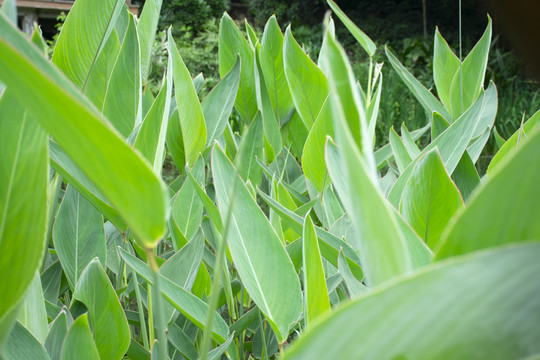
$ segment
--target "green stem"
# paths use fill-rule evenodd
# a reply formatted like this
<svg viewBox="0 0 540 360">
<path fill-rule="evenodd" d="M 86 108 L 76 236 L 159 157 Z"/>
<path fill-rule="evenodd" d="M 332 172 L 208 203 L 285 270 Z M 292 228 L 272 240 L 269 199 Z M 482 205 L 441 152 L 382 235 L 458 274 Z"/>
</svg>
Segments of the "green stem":
<svg viewBox="0 0 540 360">
<path fill-rule="evenodd" d="M 154 320 L 154 324 L 156 332 L 156 337 L 158 341 L 158 350 L 160 359 L 166 359 L 168 355 L 167 344 L 167 337 L 165 329 L 165 325 L 163 321 L 161 305 L 160 278 L 159 269 L 156 262 L 155 257 L 152 249 L 148 248 L 146 250 L 148 264 L 152 272 L 153 280 L 153 285 L 152 294 L 148 295 L 152 297 L 152 301 Z"/>
</svg>

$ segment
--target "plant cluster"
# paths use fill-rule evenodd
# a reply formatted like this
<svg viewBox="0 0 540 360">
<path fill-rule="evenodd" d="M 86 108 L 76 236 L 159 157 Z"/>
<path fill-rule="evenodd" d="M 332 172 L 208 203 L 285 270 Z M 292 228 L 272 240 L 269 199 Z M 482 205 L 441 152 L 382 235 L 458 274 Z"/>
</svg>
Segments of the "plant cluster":
<svg viewBox="0 0 540 360">
<path fill-rule="evenodd" d="M 537 186 L 540 181 L 540 112 L 536 112 L 507 140 L 497 137 L 500 148 L 482 178 L 475 167 L 493 131 L 499 102 L 495 83 L 484 86 L 491 42 L 491 19 L 479 41 L 463 60 L 456 56 L 438 31 L 434 34 L 433 81 L 437 97 L 406 69 L 390 49 L 384 49 L 389 65 L 430 117 L 419 129 L 391 128 L 383 141 L 376 130 L 386 80 L 375 56 L 377 45 L 331 0 L 327 3 L 367 55 L 368 67 L 362 77 L 355 73 L 330 17 L 325 18 L 323 43 L 315 63 L 296 40 L 290 25 L 283 34 L 275 17 L 271 17 L 260 35 L 246 21 L 244 34 L 226 12 L 219 25 L 219 82 L 200 100 L 202 77 L 192 78 L 170 28 L 162 51 L 163 75 L 156 95 L 147 89 L 161 0 L 147 0 L 139 20 L 130 15 L 123 0 L 77 0 L 64 23 L 50 60 L 45 45 L 37 29 L 29 40 L 15 28 L 15 0 L 5 0 L 0 12 L 0 243 L 0 358 L 6 359 L 287 359 L 515 359 L 540 355 L 539 301 L 540 209 Z M 170 156 L 179 175 L 163 182 L 163 162 Z M 377 140 L 387 144 L 376 149 Z"/>
</svg>

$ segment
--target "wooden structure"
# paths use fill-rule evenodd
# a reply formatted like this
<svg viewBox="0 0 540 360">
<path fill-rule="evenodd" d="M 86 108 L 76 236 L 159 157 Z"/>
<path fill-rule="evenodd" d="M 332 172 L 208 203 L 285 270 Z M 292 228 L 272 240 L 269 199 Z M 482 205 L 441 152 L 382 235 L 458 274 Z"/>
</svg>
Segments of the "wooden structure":
<svg viewBox="0 0 540 360">
<path fill-rule="evenodd" d="M 62 11 L 67 14 L 73 5 L 75 0 L 16 0 L 18 14 L 19 26 L 21 29 L 27 33 L 31 33 L 33 30 L 33 24 L 37 23 L 41 26 L 43 34 L 46 38 L 51 38 L 56 32 L 55 24 L 57 23 L 57 18 Z M 139 11 L 139 7 L 133 3 L 133 0 L 126 0 L 127 4 L 134 15 L 138 15 Z M 0 0 L 0 5 L 2 4 L 4 0 Z"/>
</svg>

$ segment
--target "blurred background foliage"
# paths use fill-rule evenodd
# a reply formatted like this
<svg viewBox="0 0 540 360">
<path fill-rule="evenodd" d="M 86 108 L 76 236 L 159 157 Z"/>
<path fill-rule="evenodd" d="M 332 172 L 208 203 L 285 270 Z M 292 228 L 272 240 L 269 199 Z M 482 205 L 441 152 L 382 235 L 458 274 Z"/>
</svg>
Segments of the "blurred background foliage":
<svg viewBox="0 0 540 360">
<path fill-rule="evenodd" d="M 172 25 L 173 33 L 182 56 L 193 76 L 203 73 L 205 81 L 200 93 L 201 98 L 219 81 L 217 54 L 219 21 L 224 11 L 228 11 L 243 31 L 245 18 L 260 33 L 268 18 L 275 13 L 282 30 L 291 23 L 294 36 L 312 58 L 316 59 L 321 46 L 323 17 L 328 8 L 325 0 L 164 0 L 159 31 L 154 49 L 156 53 L 149 90 L 155 92 L 166 65 L 166 29 Z M 374 60 L 385 63 L 384 45 L 389 46 L 406 67 L 428 88 L 433 88 L 432 58 L 433 54 L 433 36 L 436 26 L 458 55 L 459 49 L 458 0 L 337 0 L 338 4 L 360 28 L 374 40 L 378 47 Z M 534 80 L 518 56 L 513 52 L 509 42 L 497 34 L 498 18 L 494 18 L 494 34 L 485 85 L 492 79 L 497 86 L 499 98 L 499 109 L 496 122 L 497 131 L 505 138 L 511 135 L 520 125 L 525 113 L 526 118 L 540 107 L 540 91 L 538 81 Z M 384 82 L 377 131 L 377 146 L 387 143 L 389 129 L 393 126 L 398 130 L 403 122 L 410 130 L 419 128 L 427 124 L 427 115 L 388 64 L 383 69 Z M 467 54 L 482 34 L 487 22 L 487 8 L 477 1 L 462 1 L 462 34 L 463 54 Z M 368 57 L 338 20 L 336 29 L 338 37 L 345 47 L 352 62 L 356 76 L 363 82 L 367 81 Z M 480 162 L 487 164 L 496 149 L 495 140 L 491 139 Z"/>
</svg>

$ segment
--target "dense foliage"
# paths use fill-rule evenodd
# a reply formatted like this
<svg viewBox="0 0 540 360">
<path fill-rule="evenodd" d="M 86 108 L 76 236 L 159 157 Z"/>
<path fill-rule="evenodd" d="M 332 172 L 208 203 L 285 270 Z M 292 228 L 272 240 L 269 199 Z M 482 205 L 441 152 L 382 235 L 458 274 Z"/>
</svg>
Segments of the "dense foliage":
<svg viewBox="0 0 540 360">
<path fill-rule="evenodd" d="M 221 18 L 217 35 L 219 80 L 207 90 L 201 76 L 194 77 L 171 29 L 155 38 L 162 1 L 147 0 L 139 20 L 130 15 L 123 0 L 77 0 L 68 15 L 50 58 L 37 28 L 29 40 L 15 26 L 15 0 L 4 1 L 0 14 L 0 250 L 0 357 L 6 360 L 77 359 L 330 359 L 499 359 L 534 358 L 540 354 L 539 302 L 540 208 L 538 185 L 540 178 L 540 110 L 525 119 L 519 129 L 505 140 L 494 131 L 501 90 L 487 78 L 492 40 L 491 18 L 475 45 L 460 60 L 438 29 L 433 38 L 433 53 L 418 41 L 406 55 L 378 46 L 331 0 L 326 1 L 335 16 L 324 18 L 322 45 L 309 51 L 297 41 L 293 25 L 283 32 L 273 15 L 259 33 L 244 21 L 241 30 L 226 12 Z M 381 132 L 380 114 L 405 121 L 405 112 L 383 95 L 389 79 L 384 67 L 394 75 L 391 86 L 413 95 L 419 115 L 416 120 Z M 363 53 L 365 64 L 352 64 L 339 38 L 345 28 Z M 477 168 L 492 133 L 499 148 L 482 173 Z M 432 70 L 415 77 L 407 67 L 422 56 Z M 164 164 L 175 169 L 164 181 Z M 160 81 L 148 79 L 161 69 Z M 159 67 L 150 65 L 157 51 Z"/>
</svg>

